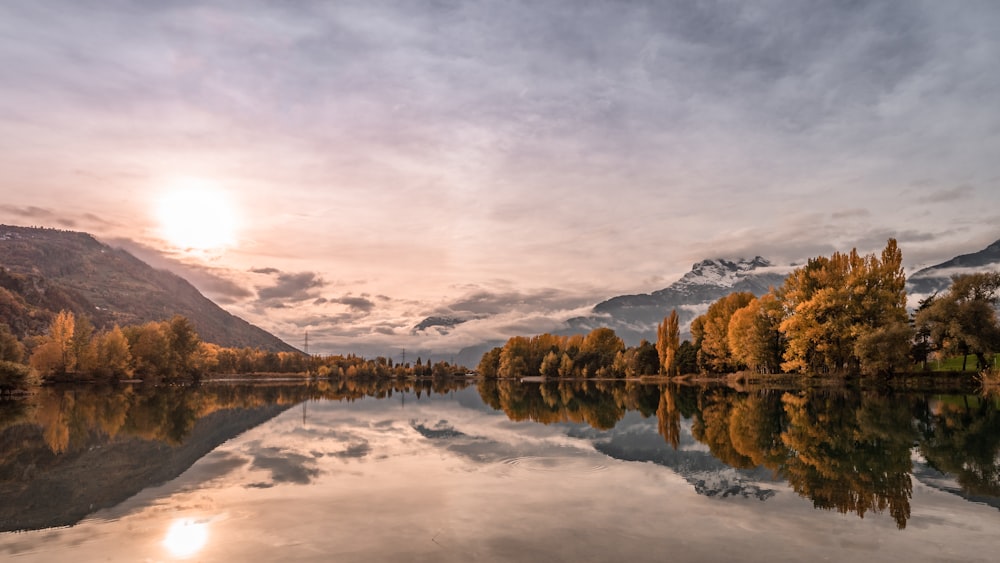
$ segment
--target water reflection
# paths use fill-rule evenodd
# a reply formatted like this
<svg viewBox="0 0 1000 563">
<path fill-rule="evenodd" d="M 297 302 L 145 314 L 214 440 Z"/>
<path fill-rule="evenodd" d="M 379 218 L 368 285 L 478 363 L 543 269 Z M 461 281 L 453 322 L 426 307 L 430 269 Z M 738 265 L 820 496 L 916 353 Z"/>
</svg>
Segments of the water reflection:
<svg viewBox="0 0 1000 563">
<path fill-rule="evenodd" d="M 765 390 L 745 394 L 726 387 L 663 386 L 657 387 L 618 382 L 566 381 L 532 384 L 509 380 L 494 380 L 481 383 L 479 390 L 485 402 L 515 420 L 530 420 L 543 423 L 585 422 L 598 431 L 611 429 L 631 410 L 645 417 L 656 416 L 658 432 L 672 449 L 679 449 L 686 424 L 693 439 L 707 447 L 713 457 L 735 470 L 767 469 L 818 508 L 853 514 L 887 513 L 902 530 L 911 515 L 913 456 L 925 462 L 926 468 L 955 476 L 960 494 L 1000 506 L 1000 419 L 996 401 L 962 395 L 951 396 L 838 389 L 813 389 L 797 391 Z M 722 489 L 762 498 L 760 491 L 748 491 L 728 483 Z M 636 460 L 635 453 L 619 453 Z M 708 486 L 713 495 L 720 491 Z"/>
<path fill-rule="evenodd" d="M 174 478 L 220 444 L 300 403 L 318 400 L 351 401 L 366 397 L 389 398 L 396 394 L 443 394 L 469 385 L 461 380 L 314 382 L 310 384 L 226 385 L 103 388 L 99 387 L 44 387 L 26 400 L 0 401 L 0 499 L 0 532 L 70 525 L 99 509 L 114 506 L 145 488 Z M 271 471 L 277 481 L 307 483 L 314 475 L 306 459 L 297 459 L 287 451 L 261 451 L 254 461 L 255 466 Z M 356 445 L 343 455 L 356 455 L 364 445 Z"/>
<path fill-rule="evenodd" d="M 724 478 L 692 473 L 685 476 L 701 494 L 769 499 L 774 491 L 759 484 L 761 475 L 784 482 L 817 508 L 855 514 L 887 513 L 902 530 L 910 517 L 914 474 L 937 487 L 1000 507 L 1000 418 L 997 401 L 977 397 L 833 389 L 737 391 L 728 387 L 656 386 L 610 381 L 563 381 L 539 383 L 487 379 L 478 383 L 478 392 L 486 406 L 503 412 L 510 420 L 583 425 L 599 432 L 593 436 L 599 449 L 621 459 L 645 459 L 668 465 L 691 465 L 690 455 L 683 459 L 599 434 L 613 430 L 630 412 L 655 421 L 663 445 L 677 451 L 686 439 L 707 449 L 713 459 L 739 472 Z M 194 387 L 44 388 L 29 400 L 0 403 L 0 438 L 18 448 L 5 447 L 0 458 L 0 490 L 7 501 L 0 510 L 2 530 L 70 524 L 101 506 L 110 506 L 145 487 L 174 477 L 221 442 L 297 404 L 320 399 L 353 401 L 365 397 L 381 398 L 451 392 L 469 385 L 462 379 L 430 381 L 326 381 L 309 384 L 223 385 Z M 249 466 L 270 474 L 270 479 L 249 485 L 263 489 L 279 483 L 309 484 L 318 476 L 317 457 L 360 458 L 370 455 L 373 447 L 367 441 L 344 438 L 342 449 L 301 454 L 276 446 L 255 448 Z M 411 427 L 427 439 L 461 437 L 457 430 L 444 423 L 426 424 L 412 421 Z M 39 502 L 54 491 L 63 491 L 64 502 Z M 85 471 L 96 487 L 75 487 Z M 20 503 L 31 504 L 32 511 L 17 507 Z M 114 463 L 124 455 L 130 463 Z"/>
<path fill-rule="evenodd" d="M 182 518 L 176 520 L 171 524 L 163 541 L 164 546 L 170 554 L 177 558 L 189 558 L 200 552 L 208 540 L 208 521 L 189 518 Z"/>
<path fill-rule="evenodd" d="M 68 527 L 0 535 L 0 557 L 15 556 L 21 561 L 190 559 L 209 561 L 268 560 L 336 561 L 651 560 L 985 560 L 1000 547 L 994 532 L 1000 524 L 994 496 L 997 404 L 969 396 L 833 390 L 768 390 L 745 393 L 722 387 L 650 386 L 619 382 L 548 382 L 488 381 L 474 389 L 441 382 L 199 388 L 129 389 L 118 399 L 89 397 L 90 390 L 54 390 L 2 420 L 11 421 L 0 432 L 0 513 L 4 524 L 24 529 L 71 521 Z M 44 436 L 53 419 L 65 429 L 58 454 Z M 124 417 L 99 415 L 118 412 L 106 405 L 125 404 Z M 139 421 L 158 420 L 167 430 L 155 430 Z"/>
</svg>

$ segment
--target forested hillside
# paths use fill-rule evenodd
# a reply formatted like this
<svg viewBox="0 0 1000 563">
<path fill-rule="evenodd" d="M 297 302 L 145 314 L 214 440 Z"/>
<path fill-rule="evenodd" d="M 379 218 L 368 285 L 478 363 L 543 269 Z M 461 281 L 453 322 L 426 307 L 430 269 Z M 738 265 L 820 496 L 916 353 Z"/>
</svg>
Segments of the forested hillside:
<svg viewBox="0 0 1000 563">
<path fill-rule="evenodd" d="M 267 332 L 227 312 L 205 297 L 187 281 L 171 273 L 155 269 L 123 250 L 112 248 L 86 233 L 0 225 L 0 318 L 18 338 L 43 333 L 59 310 L 68 310 L 78 317 L 86 316 L 98 329 L 167 320 L 179 314 L 189 319 L 203 340 L 226 347 L 252 347 L 270 351 L 296 351 L 293 347 Z"/>
</svg>

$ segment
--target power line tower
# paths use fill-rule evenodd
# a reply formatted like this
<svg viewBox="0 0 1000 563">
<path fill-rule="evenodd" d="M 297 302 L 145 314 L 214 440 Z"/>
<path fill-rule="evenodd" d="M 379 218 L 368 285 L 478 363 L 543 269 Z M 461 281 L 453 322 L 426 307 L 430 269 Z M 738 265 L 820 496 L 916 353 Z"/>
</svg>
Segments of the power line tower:
<svg viewBox="0 0 1000 563">
<path fill-rule="evenodd" d="M 309 353 L 309 339 L 308 332 L 306 329 L 304 340 L 304 352 L 306 356 L 306 373 L 307 377 L 311 375 L 311 357 Z M 305 411 L 303 414 L 304 418 L 303 420 L 305 421 Z"/>
</svg>

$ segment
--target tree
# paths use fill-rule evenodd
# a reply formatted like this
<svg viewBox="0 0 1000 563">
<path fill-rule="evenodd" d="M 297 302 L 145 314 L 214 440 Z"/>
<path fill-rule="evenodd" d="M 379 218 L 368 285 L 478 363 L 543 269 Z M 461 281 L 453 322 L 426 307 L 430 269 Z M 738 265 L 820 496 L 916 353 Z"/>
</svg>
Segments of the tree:
<svg viewBox="0 0 1000 563">
<path fill-rule="evenodd" d="M 168 323 L 168 337 L 170 345 L 171 362 L 176 372 L 183 376 L 189 376 L 198 375 L 196 365 L 200 342 L 200 338 L 189 320 L 183 316 L 175 315 Z"/>
<path fill-rule="evenodd" d="M 555 351 L 549 351 L 543 359 L 539 371 L 541 376 L 549 378 L 554 377 L 558 377 L 559 373 L 560 355 Z"/>
<path fill-rule="evenodd" d="M 676 309 L 672 309 L 670 315 L 664 318 L 664 321 L 658 325 L 657 332 L 657 343 L 656 347 L 659 359 L 659 373 L 670 376 L 677 375 L 676 356 L 680 344 L 679 339 L 679 320 Z"/>
<path fill-rule="evenodd" d="M 139 375 L 157 377 L 171 374 L 171 348 L 169 338 L 161 323 L 149 322 L 140 326 L 130 326 L 124 331 L 128 341 L 133 360 L 135 373 Z M 242 371 L 248 372 L 253 370 L 247 369 Z"/>
<path fill-rule="evenodd" d="M 700 316 L 702 329 L 701 340 L 701 346 L 699 352 L 699 364 L 702 369 L 711 372 L 721 373 L 733 371 L 738 367 L 734 360 L 729 346 L 728 331 L 730 320 L 736 311 L 748 305 L 755 297 L 751 292 L 737 292 L 728 295 L 713 303 L 705 314 Z"/>
<path fill-rule="evenodd" d="M 0 361 L 5 361 L 19 363 L 23 361 L 24 357 L 24 346 L 19 342 L 17 338 L 10 330 L 7 324 L 0 323 Z"/>
<path fill-rule="evenodd" d="M 894 239 L 889 239 L 881 255 L 860 256 L 855 248 L 848 255 L 836 252 L 829 257 L 816 257 L 790 274 L 780 292 L 787 315 L 779 326 L 787 341 L 782 367 L 785 371 L 842 373 L 849 370 L 863 369 L 863 362 L 873 360 L 872 355 L 860 356 L 858 352 L 873 350 L 868 344 L 858 346 L 859 338 L 879 332 L 882 345 L 909 349 L 909 343 L 897 338 L 908 329 L 906 308 L 905 279 L 902 267 L 902 255 Z M 895 349 L 878 351 L 885 357 L 898 358 L 902 351 Z"/>
<path fill-rule="evenodd" d="M 966 367 L 965 356 L 971 353 L 977 357 L 977 369 L 985 369 L 989 365 L 985 356 L 1000 349 L 1000 329 L 995 308 L 1000 288 L 1000 272 L 953 275 L 951 287 L 947 291 L 933 299 L 929 306 L 917 312 L 916 325 L 929 330 L 931 342 L 936 350 L 963 354 L 963 372 Z"/>
<path fill-rule="evenodd" d="M 729 345 L 734 362 L 745 365 L 749 369 L 763 373 L 773 373 L 779 370 L 784 343 L 780 328 L 784 315 L 784 308 L 773 291 L 752 301 L 746 306 L 733 313 L 728 328 Z"/>
<path fill-rule="evenodd" d="M 36 347 L 30 359 L 31 364 L 43 377 L 64 376 L 74 371 L 76 366 L 76 358 L 74 352 L 75 317 L 71 312 L 62 310 L 53 320 L 50 326 L 48 335 L 44 337 L 40 345 Z"/>
<path fill-rule="evenodd" d="M 75 371 L 80 374 L 88 376 L 93 375 L 98 368 L 98 357 L 96 346 L 94 340 L 94 326 L 86 316 L 80 316 L 76 321 L 72 340 L 73 354 L 76 359 L 76 364 Z"/>
<path fill-rule="evenodd" d="M 918 302 L 918 307 L 911 317 L 911 326 L 913 327 L 915 335 L 910 354 L 913 362 L 920 363 L 923 371 L 928 371 L 929 367 L 927 361 L 931 351 L 933 350 L 931 339 L 931 330 L 926 321 L 922 323 L 918 321 L 918 315 L 923 311 L 929 308 L 933 303 L 938 293 L 934 293 Z"/>
<path fill-rule="evenodd" d="M 478 366 L 478 371 L 481 376 L 489 378 L 497 377 L 501 352 L 503 348 L 495 347 L 483 355 Z"/>
<path fill-rule="evenodd" d="M 862 373 L 869 375 L 883 374 L 890 375 L 902 367 L 908 365 L 911 361 L 910 351 L 913 338 L 913 329 L 906 323 L 897 322 L 872 329 L 858 336 L 855 342 L 855 354 L 859 359 Z"/>
<path fill-rule="evenodd" d="M 0 394 L 8 393 L 15 390 L 28 388 L 32 381 L 29 367 L 20 363 L 6 360 L 0 360 Z"/>
<path fill-rule="evenodd" d="M 6 324 L 0 323 L 0 394 L 27 387 L 31 382 L 31 376 L 29 368 L 21 363 L 24 358 L 24 347 L 10 330 Z"/>
<path fill-rule="evenodd" d="M 132 358 L 127 339 L 123 331 L 118 325 L 114 325 L 112 329 L 101 334 L 95 339 L 96 345 L 98 369 L 97 375 L 104 378 L 124 378 L 132 376 Z"/>
<path fill-rule="evenodd" d="M 607 375 L 617 354 L 625 349 L 624 343 L 611 328 L 602 327 L 592 330 L 584 339 L 580 348 L 580 357 L 576 362 L 587 375 Z"/>
<path fill-rule="evenodd" d="M 502 349 L 497 372 L 498 376 L 506 378 L 517 377 L 537 374 L 540 363 L 533 370 L 529 369 L 529 362 L 531 358 L 531 345 L 530 341 L 527 337 L 517 336 L 509 339 Z"/>
<path fill-rule="evenodd" d="M 698 365 L 697 361 L 698 355 L 698 351 L 694 344 L 688 340 L 684 340 L 680 345 L 678 349 L 676 365 L 678 374 L 688 374 L 695 373 L 698 369 Z"/>
</svg>

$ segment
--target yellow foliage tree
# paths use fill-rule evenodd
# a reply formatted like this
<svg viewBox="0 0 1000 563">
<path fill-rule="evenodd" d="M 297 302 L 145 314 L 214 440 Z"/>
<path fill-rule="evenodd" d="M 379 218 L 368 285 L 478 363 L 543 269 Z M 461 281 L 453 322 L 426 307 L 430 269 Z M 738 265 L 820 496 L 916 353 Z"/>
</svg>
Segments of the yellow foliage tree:
<svg viewBox="0 0 1000 563">
<path fill-rule="evenodd" d="M 36 347 L 30 359 L 30 365 L 44 377 L 63 376 L 73 372 L 76 367 L 76 359 L 74 351 L 75 318 L 72 312 L 62 310 L 53 320 L 50 326 L 48 335 L 44 337 L 40 345 Z"/>
<path fill-rule="evenodd" d="M 95 338 L 98 362 L 98 376 L 106 378 L 123 378 L 132 376 L 132 357 L 127 339 L 123 331 L 118 325 L 114 325 L 112 329 L 101 334 Z"/>
<path fill-rule="evenodd" d="M 657 348 L 660 364 L 660 373 L 670 376 L 677 375 L 677 361 L 676 363 L 677 352 L 680 345 L 679 332 L 679 319 L 675 308 L 673 309 L 668 317 L 665 317 L 663 322 L 658 325 L 657 332 Z"/>
</svg>

